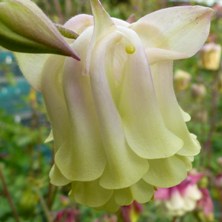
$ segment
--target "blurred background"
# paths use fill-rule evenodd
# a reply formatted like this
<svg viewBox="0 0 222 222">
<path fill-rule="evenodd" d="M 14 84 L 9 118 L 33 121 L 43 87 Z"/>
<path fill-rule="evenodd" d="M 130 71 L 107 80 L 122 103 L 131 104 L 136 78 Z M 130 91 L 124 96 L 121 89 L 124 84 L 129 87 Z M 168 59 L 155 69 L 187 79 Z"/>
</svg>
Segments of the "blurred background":
<svg viewBox="0 0 222 222">
<path fill-rule="evenodd" d="M 143 206 L 135 202 L 130 206 L 124 207 L 115 215 L 99 212 L 72 202 L 67 196 L 69 187 L 59 188 L 52 186 L 49 182 L 48 173 L 53 161 L 53 144 L 45 144 L 44 142 L 50 131 L 45 109 L 41 95 L 34 91 L 22 76 L 12 53 L 0 47 L 0 222 L 26 221 L 31 222 L 79 222 L 116 222 L 118 217 L 118 221 L 133 222 L 147 221 L 152 222 L 195 222 L 222 221 L 222 79 L 221 56 L 222 32 L 222 0 L 216 0 L 113 0 L 103 0 L 102 4 L 111 15 L 126 20 L 130 18 L 135 20 L 152 11 L 171 6 L 180 5 L 192 5 L 199 4 L 211 7 L 216 11 L 213 20 L 210 35 L 206 43 L 199 53 L 190 59 L 175 62 L 174 79 L 175 90 L 180 104 L 192 117 L 192 121 L 187 123 L 190 131 L 197 135 L 203 149 L 194 162 L 194 169 L 181 185 L 167 190 L 158 190 L 152 201 Z M 34 0 L 54 22 L 62 24 L 72 16 L 81 13 L 91 13 L 89 0 Z"/>
</svg>

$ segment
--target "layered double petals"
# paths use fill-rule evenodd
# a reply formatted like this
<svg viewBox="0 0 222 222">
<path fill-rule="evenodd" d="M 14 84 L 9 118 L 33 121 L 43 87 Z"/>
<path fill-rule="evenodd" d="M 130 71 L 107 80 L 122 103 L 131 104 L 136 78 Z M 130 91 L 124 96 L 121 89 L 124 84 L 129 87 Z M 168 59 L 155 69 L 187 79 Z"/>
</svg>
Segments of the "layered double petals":
<svg viewBox="0 0 222 222">
<path fill-rule="evenodd" d="M 71 44 L 72 49 L 79 54 L 81 61 L 55 55 L 41 57 L 35 71 L 35 76 L 31 76 L 28 61 L 24 62 L 24 55 L 17 55 L 22 70 L 34 87 L 43 93 L 52 129 L 55 146 L 55 163 L 50 173 L 51 183 L 60 186 L 71 183 L 72 187 L 70 194 L 77 202 L 93 207 L 114 211 L 123 205 L 129 205 L 135 200 L 141 203 L 149 201 L 153 194 L 154 186 L 167 187 L 175 185 L 182 181 L 191 167 L 191 163 L 194 155 L 198 154 L 200 146 L 194 135 L 189 133 L 185 122 L 189 120 L 189 115 L 184 112 L 178 104 L 173 89 L 173 60 L 189 57 L 198 51 L 206 39 L 209 31 L 210 17 L 212 13 L 210 9 L 198 6 L 188 6 L 165 9 L 145 16 L 133 24 L 109 17 L 98 0 L 91 0 L 93 16 L 85 15 L 79 15 L 69 20 L 64 26 L 79 34 L 78 38 Z M 29 57 L 30 63 L 36 56 Z"/>
</svg>

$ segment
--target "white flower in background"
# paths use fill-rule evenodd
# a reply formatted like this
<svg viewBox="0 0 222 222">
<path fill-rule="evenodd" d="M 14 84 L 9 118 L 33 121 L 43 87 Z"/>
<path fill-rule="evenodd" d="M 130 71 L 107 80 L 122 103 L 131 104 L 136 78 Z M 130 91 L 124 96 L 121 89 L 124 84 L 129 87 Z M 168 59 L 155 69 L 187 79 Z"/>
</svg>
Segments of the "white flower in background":
<svg viewBox="0 0 222 222">
<path fill-rule="evenodd" d="M 183 194 L 181 194 L 178 190 L 172 191 L 172 196 L 170 200 L 166 201 L 166 206 L 172 215 L 181 216 L 190 211 L 194 210 L 196 206 L 197 201 L 201 199 L 201 193 L 198 188 L 197 185 L 193 185 L 191 186 L 190 186 L 185 190 Z"/>
<path fill-rule="evenodd" d="M 180 69 L 176 71 L 174 77 L 174 85 L 176 90 L 178 91 L 182 91 L 187 89 L 189 85 L 191 80 L 191 76 L 190 73 L 186 72 L 187 71 L 181 70 Z"/>
<path fill-rule="evenodd" d="M 203 45 L 208 35 L 212 10 L 201 6 L 189 6 L 169 8 L 157 11 L 143 17 L 136 22 L 131 24 L 109 16 L 98 0 L 91 0 L 93 16 L 89 15 L 79 15 L 72 18 L 65 24 L 65 29 L 73 31 L 79 35 L 77 39 L 70 43 L 72 50 L 65 44 L 66 49 L 73 57 L 80 58 L 80 62 L 70 57 L 55 55 L 17 54 L 19 65 L 24 74 L 34 88 L 42 92 L 44 98 L 51 123 L 55 150 L 55 162 L 50 173 L 51 182 L 55 185 L 61 186 L 71 183 L 72 187 L 70 194 L 77 202 L 93 207 L 114 211 L 123 205 L 129 205 L 135 200 L 140 203 L 144 203 L 150 200 L 154 191 L 154 187 L 169 187 L 180 183 L 186 176 L 187 172 L 191 167 L 192 157 L 200 152 L 200 146 L 194 135 L 189 133 L 185 122 L 189 120 L 189 115 L 184 112 L 177 103 L 173 88 L 173 60 L 187 58 L 195 54 Z M 60 45 L 64 43 L 48 22 L 48 26 L 59 39 Z M 51 36 L 47 37 L 48 28 L 45 28 L 47 47 Z M 29 7 L 29 0 L 18 0 L 22 2 Z"/>
<path fill-rule="evenodd" d="M 156 191 L 155 196 L 155 200 L 163 203 L 168 211 L 169 214 L 173 216 L 182 216 L 188 212 L 195 210 L 197 207 L 198 201 L 200 201 L 202 197 L 202 193 L 200 189 L 198 188 L 197 183 L 202 177 L 204 175 L 200 174 L 190 174 L 183 182 L 176 186 L 169 188 L 161 188 Z"/>
<path fill-rule="evenodd" d="M 212 42 L 210 43 L 205 44 L 201 50 L 201 59 L 200 64 L 202 68 L 209 70 L 218 70 L 220 68 L 221 62 L 221 46 L 218 44 Z"/>
</svg>

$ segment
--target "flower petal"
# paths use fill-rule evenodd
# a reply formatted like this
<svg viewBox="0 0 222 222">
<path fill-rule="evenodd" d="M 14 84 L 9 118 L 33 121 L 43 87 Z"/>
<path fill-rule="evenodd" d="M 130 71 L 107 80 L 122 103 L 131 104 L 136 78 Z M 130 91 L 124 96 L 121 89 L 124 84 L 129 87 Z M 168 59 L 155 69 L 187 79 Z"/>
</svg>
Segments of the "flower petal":
<svg viewBox="0 0 222 222">
<path fill-rule="evenodd" d="M 64 83 L 67 108 L 69 113 L 70 129 L 67 133 L 66 138 L 63 145 L 61 146 L 56 154 L 55 159 L 58 166 L 65 176 L 72 180 L 89 181 L 98 178 L 103 172 L 105 165 L 105 156 L 103 150 L 95 113 L 95 108 L 90 94 L 89 77 L 81 74 L 81 66 L 80 62 L 76 62 L 72 59 L 69 59 L 66 64 Z"/>
<path fill-rule="evenodd" d="M 154 85 L 159 105 L 165 124 L 170 131 L 183 140 L 184 144 L 182 149 L 177 154 L 188 156 L 192 156 L 198 154 L 200 150 L 200 145 L 197 140 L 193 138 L 190 134 L 184 121 L 184 117 L 178 104 L 176 98 L 173 87 L 173 62 L 165 61 L 167 62 L 158 62 L 151 66 L 151 71 L 153 78 Z"/>
<path fill-rule="evenodd" d="M 45 141 L 43 142 L 48 143 L 54 140 L 53 135 L 53 134 L 52 130 L 51 130 L 48 136 L 45 140 Z"/>
<path fill-rule="evenodd" d="M 113 18 L 111 18 L 112 20 L 116 26 L 120 26 L 129 27 L 130 23 L 129 23 L 126 21 L 116 18 L 111 17 Z"/>
<path fill-rule="evenodd" d="M 93 14 L 94 21 L 93 34 L 88 51 L 86 61 L 85 74 L 89 74 L 90 64 L 92 53 L 96 44 L 100 39 L 101 38 L 108 33 L 112 32 L 116 28 L 114 24 L 114 23 L 109 15 L 105 10 L 101 4 L 99 0 L 91 0 L 91 6 Z"/>
<path fill-rule="evenodd" d="M 119 32 L 114 32 L 100 41 L 97 46 L 92 52 L 90 72 L 90 78 L 93 96 L 97 112 L 101 136 L 102 138 L 104 150 L 106 154 L 107 164 L 100 180 L 100 185 L 105 188 L 110 189 L 117 189 L 127 187 L 135 183 L 145 174 L 148 169 L 148 165 L 147 161 L 139 157 L 130 149 L 125 140 L 125 137 L 120 116 L 112 96 L 107 77 L 107 60 L 109 63 L 109 52 L 115 45 L 119 38 Z"/>
<path fill-rule="evenodd" d="M 41 83 L 40 87 L 45 101 L 47 110 L 49 117 L 49 119 L 52 125 L 52 131 L 55 144 L 55 153 L 58 149 L 63 143 L 63 141 L 66 135 L 67 130 L 69 130 L 69 123 L 67 111 L 62 90 L 62 86 L 60 85 L 61 79 L 64 63 L 65 57 L 53 55 L 48 58 L 44 65 L 42 70 Z M 59 115 L 62 118 L 58 118 Z"/>
<path fill-rule="evenodd" d="M 185 122 L 189 122 L 191 120 L 191 116 L 180 107 L 181 112 L 184 120 Z"/>
<path fill-rule="evenodd" d="M 149 62 L 150 66 L 151 65 L 157 62 L 168 60 L 173 60 L 186 58 L 188 56 L 183 52 L 179 52 L 168 49 L 153 48 L 147 47 L 146 46 L 146 51 L 145 49 Z M 153 30 L 152 32 L 155 32 L 156 30 L 155 31 Z M 138 33 L 139 35 L 141 34 L 139 33 Z"/>
<path fill-rule="evenodd" d="M 75 32 L 79 34 L 80 34 L 88 27 L 93 25 L 93 16 L 91 15 L 83 14 L 79 14 L 81 15 L 77 15 L 68 20 L 64 25 L 64 27 L 70 29 Z"/>
<path fill-rule="evenodd" d="M 45 64 L 49 56 L 50 55 L 44 54 L 35 54 L 19 53 L 15 53 L 16 58 L 20 69 L 25 77 L 35 90 L 41 91 L 42 71 Z"/>
<path fill-rule="evenodd" d="M 187 172 L 191 170 L 192 168 L 192 163 L 194 159 L 194 157 L 190 157 L 177 155 L 177 157 L 183 161 L 186 167 Z"/>
<path fill-rule="evenodd" d="M 120 207 L 116 202 L 113 194 L 112 196 L 107 203 L 106 202 L 103 206 L 96 208 L 99 210 L 104 210 L 108 212 L 113 213 L 117 211 Z"/>
<path fill-rule="evenodd" d="M 59 81 L 58 77 L 51 75 L 56 75 L 51 73 L 56 72 L 50 67 L 46 68 L 45 72 L 50 73 L 43 83 L 46 83 L 44 94 L 46 98 L 46 103 L 50 110 L 48 110 L 52 118 L 52 124 L 56 124 L 53 128 L 53 133 L 57 133 L 57 138 L 62 138 L 58 145 L 58 150 L 55 155 L 55 162 L 63 175 L 70 180 L 88 181 L 97 179 L 104 172 L 105 162 L 105 158 L 97 122 L 94 103 L 91 94 L 89 76 L 81 75 L 83 70 L 82 63 L 71 58 L 67 58 L 65 64 L 65 68 L 63 72 L 57 75 L 61 75 Z M 73 47 L 80 53 L 82 60 L 85 59 L 87 47 L 91 37 L 92 32 L 88 32 L 91 30 L 86 30 L 74 43 Z M 57 95 L 60 91 L 53 85 L 63 87 L 60 90 L 61 96 Z M 60 114 L 56 115 L 56 108 Z M 55 106 L 59 106 L 60 110 Z"/>
<path fill-rule="evenodd" d="M 55 145 L 55 162 L 61 173 L 70 180 L 77 180 L 84 181 L 94 180 L 102 174 L 105 166 L 105 161 L 99 135 L 93 120 L 94 116 L 92 110 L 90 100 L 87 89 L 88 81 L 87 77 L 81 75 L 81 63 L 72 59 L 68 59 L 64 76 L 64 58 L 57 56 L 51 56 L 44 68 L 42 80 L 42 91 L 46 104 L 47 109 L 52 126 Z M 86 32 L 77 39 L 74 44 L 79 47 L 84 51 L 88 44 L 82 44 L 81 40 L 85 41 L 88 37 L 88 43 L 91 36 L 90 33 Z M 66 84 L 63 85 L 64 80 Z M 76 50 L 80 50 L 77 47 Z"/>
<path fill-rule="evenodd" d="M 168 55 L 168 59 L 176 59 L 177 55 L 179 59 L 189 57 L 193 55 L 201 48 L 207 37 L 209 33 L 210 23 L 210 19 L 213 13 L 212 9 L 200 6 L 183 6 L 181 7 L 173 7 L 160 10 L 149 14 L 140 19 L 135 23 L 131 24 L 131 28 L 137 32 L 142 40 L 147 50 L 151 50 L 149 54 L 152 58 L 152 52 L 153 48 L 157 48 L 172 51 Z M 167 53 L 162 54 L 159 50 L 159 54 L 155 53 L 155 60 L 159 59 L 166 59 Z M 163 56 L 165 58 L 160 58 Z"/>
<path fill-rule="evenodd" d="M 107 30 L 111 27 L 115 28 L 114 27 L 114 24 L 108 13 L 105 10 L 99 0 L 90 0 L 91 4 L 91 6 L 94 18 L 94 30 L 95 28 L 94 34 L 94 38 L 98 41 L 99 36 L 100 36 L 107 32 Z"/>
<path fill-rule="evenodd" d="M 163 159 L 149 160 L 150 167 L 147 174 L 142 178 L 148 183 L 158 187 L 169 187 L 174 186 L 178 184 L 187 177 L 187 168 L 185 163 L 182 159 L 177 157 L 178 156 L 174 156 L 172 157 Z"/>
<path fill-rule="evenodd" d="M 156 200 L 167 201 L 170 197 L 170 192 L 171 190 L 167 188 L 159 188 L 155 191 L 154 198 Z"/>
<path fill-rule="evenodd" d="M 56 165 L 53 165 L 53 166 L 50 171 L 49 175 L 50 179 L 50 182 L 54 185 L 59 186 L 63 186 L 69 184 L 71 181 L 64 177 L 64 175 L 62 175 L 60 171 Z"/>
<path fill-rule="evenodd" d="M 167 157 L 171 156 L 177 152 L 182 147 L 183 143 L 180 139 L 172 134 L 165 126 L 159 110 L 156 98 L 156 94 L 154 88 L 146 55 L 138 37 L 134 31 L 124 29 L 123 26 L 121 31 L 125 32 L 125 36 L 129 36 L 128 37 L 135 48 L 135 53 L 128 55 L 128 58 L 125 69 L 119 106 L 121 116 L 127 141 L 132 150 L 138 155 L 143 158 L 153 159 Z"/>
<path fill-rule="evenodd" d="M 166 205 L 168 209 L 172 211 L 176 211 L 179 210 L 177 211 L 183 210 L 184 212 L 185 208 L 184 210 L 185 205 L 184 207 L 185 202 L 184 204 L 184 199 L 181 195 L 179 191 L 175 188 L 172 192 L 172 195 L 170 200 L 168 201 L 166 201 Z"/>
<path fill-rule="evenodd" d="M 108 190 L 103 188 L 99 185 L 98 180 L 94 181 L 86 182 L 73 182 L 72 185 L 72 189 L 70 195 L 71 196 L 73 196 L 75 200 L 79 203 L 84 204 L 91 207 L 99 207 L 107 203 L 108 201 L 111 197 L 113 193 L 113 191 L 112 190 Z"/>
<path fill-rule="evenodd" d="M 152 198 L 154 192 L 154 188 L 143 180 L 140 180 L 140 181 L 128 188 L 116 190 L 114 194 L 116 203 L 117 203 L 122 206 L 130 205 L 134 200 L 140 203 L 144 203 L 148 201 Z"/>
</svg>

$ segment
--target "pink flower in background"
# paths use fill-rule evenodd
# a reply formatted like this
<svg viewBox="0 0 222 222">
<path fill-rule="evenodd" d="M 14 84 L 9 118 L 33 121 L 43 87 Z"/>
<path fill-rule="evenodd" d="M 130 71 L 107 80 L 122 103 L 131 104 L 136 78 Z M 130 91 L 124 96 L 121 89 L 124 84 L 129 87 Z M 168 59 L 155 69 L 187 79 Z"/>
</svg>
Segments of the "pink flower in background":
<svg viewBox="0 0 222 222">
<path fill-rule="evenodd" d="M 58 212 L 57 212 L 56 216 L 54 220 L 54 222 L 74 222 L 78 221 L 78 217 L 79 213 L 78 210 L 74 209 L 65 209 L 63 210 L 62 210 Z"/>
<path fill-rule="evenodd" d="M 199 189 L 202 195 L 202 198 L 198 201 L 197 206 L 200 210 L 202 210 L 203 213 L 205 217 L 211 221 L 213 221 L 213 216 L 214 218 L 213 214 L 214 210 L 213 202 L 210 195 L 209 191 L 205 188 L 201 188 Z"/>
<path fill-rule="evenodd" d="M 122 217 L 125 222 L 137 222 L 139 217 L 143 210 L 143 206 L 139 203 L 135 201 L 131 204 L 132 205 L 126 206 L 121 207 L 121 211 Z"/>
<path fill-rule="evenodd" d="M 196 209 L 198 203 L 202 206 L 200 203 L 204 194 L 202 192 L 198 187 L 197 184 L 203 176 L 203 174 L 197 173 L 193 174 L 189 174 L 189 175 L 183 182 L 176 186 L 169 188 L 161 188 L 156 191 L 155 196 L 155 200 L 156 200 L 163 203 L 171 215 L 176 216 L 181 216 L 188 212 L 192 211 L 192 210 Z"/>
<path fill-rule="evenodd" d="M 214 183 L 216 187 L 221 188 L 222 188 L 222 173 L 221 173 L 217 175 L 216 176 L 214 180 Z"/>
</svg>

